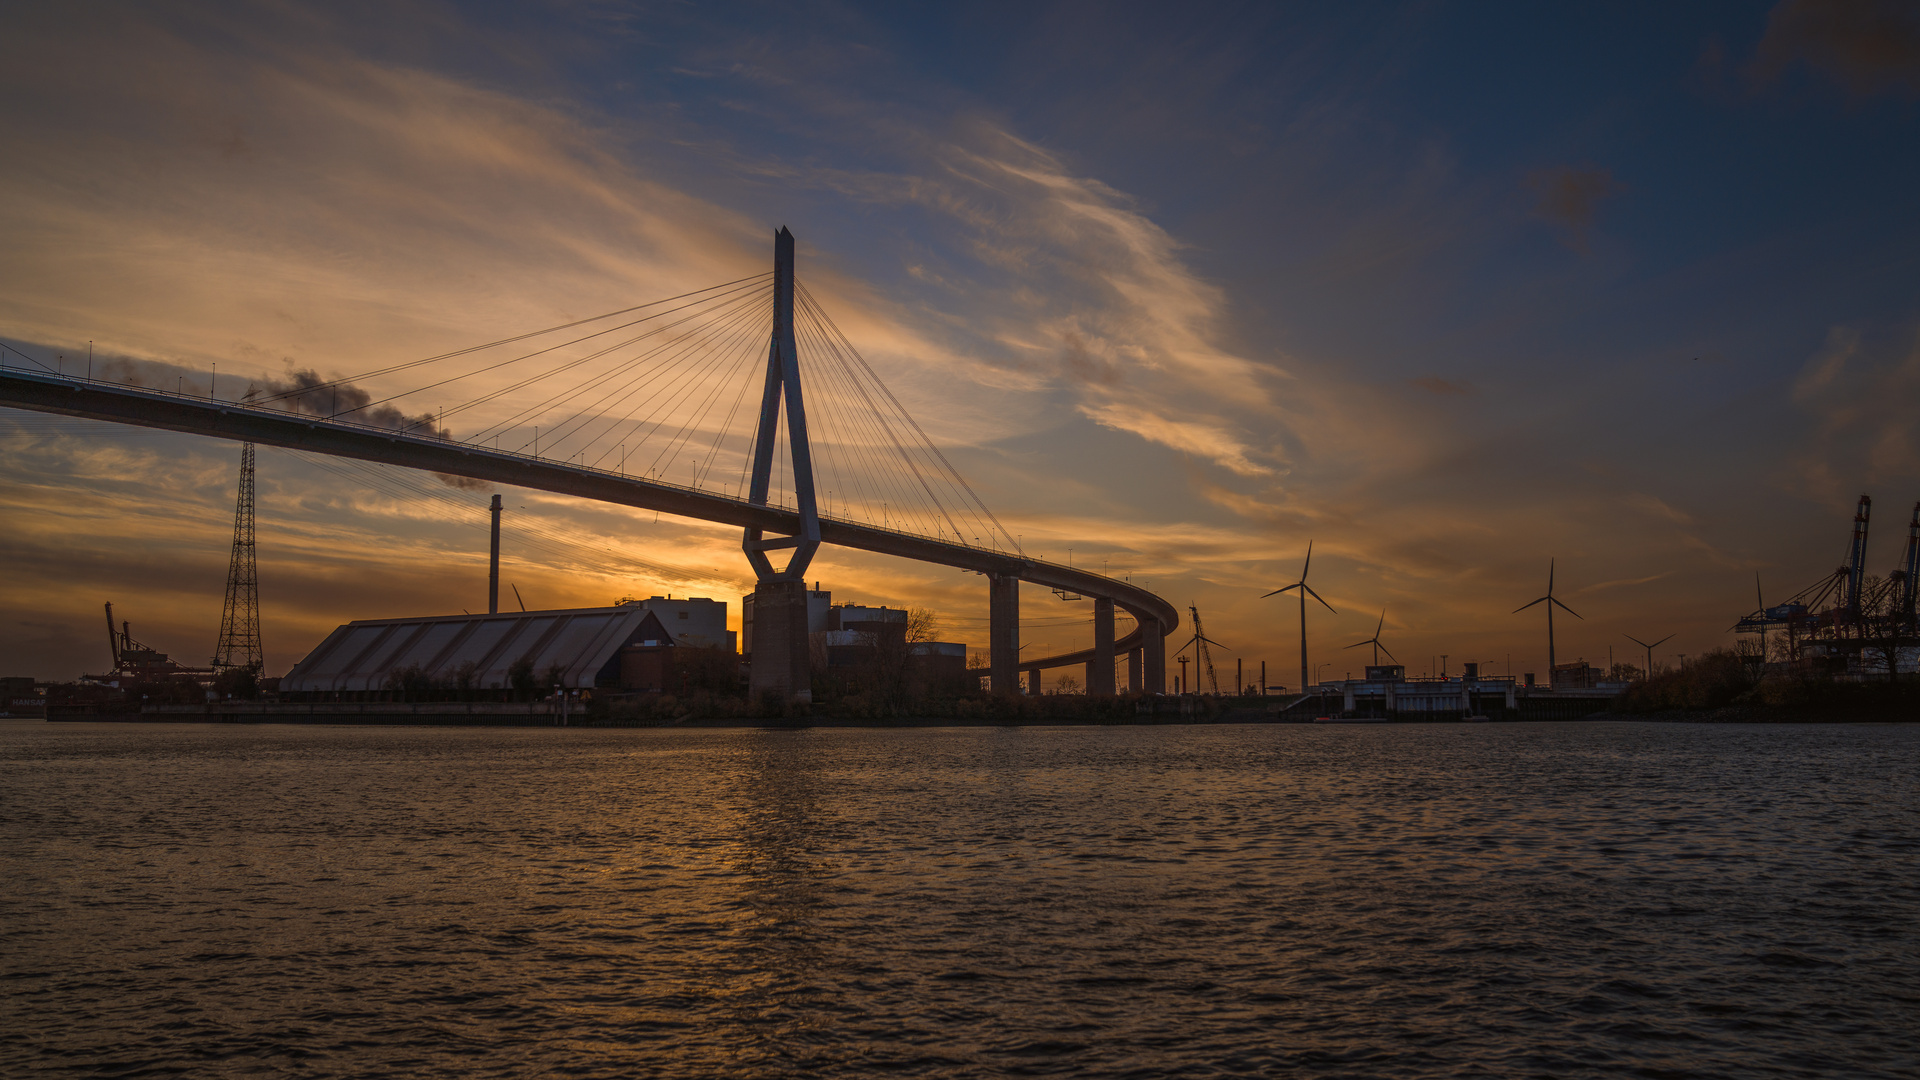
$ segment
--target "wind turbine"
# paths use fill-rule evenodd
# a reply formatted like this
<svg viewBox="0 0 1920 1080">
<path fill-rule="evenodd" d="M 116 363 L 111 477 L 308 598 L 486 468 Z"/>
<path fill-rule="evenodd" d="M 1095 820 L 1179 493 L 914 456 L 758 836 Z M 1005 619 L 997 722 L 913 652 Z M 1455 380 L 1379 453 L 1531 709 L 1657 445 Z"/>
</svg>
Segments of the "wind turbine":
<svg viewBox="0 0 1920 1080">
<path fill-rule="evenodd" d="M 1647 662 L 1646 673 L 1649 680 L 1653 677 L 1652 664 L 1652 649 L 1672 638 L 1675 634 L 1669 634 L 1668 636 L 1650 644 L 1641 641 L 1630 635 L 1625 635 L 1631 640 L 1645 649 Z"/>
<path fill-rule="evenodd" d="M 1374 666 L 1378 666 L 1379 655 L 1382 651 L 1386 651 L 1389 659 L 1398 660 L 1379 642 L 1379 635 L 1384 626 L 1384 607 L 1375 633 L 1371 638 L 1360 641 L 1346 647 L 1348 649 L 1371 644 L 1374 649 Z"/>
<path fill-rule="evenodd" d="M 1301 678 L 1300 691 L 1305 694 L 1310 684 L 1308 662 L 1306 627 L 1306 597 L 1310 595 L 1333 613 L 1338 614 L 1330 605 L 1307 585 L 1307 578 L 1310 567 L 1312 542 L 1310 539 L 1301 579 L 1294 583 L 1263 595 L 1263 598 L 1298 589 L 1300 602 Z"/>
<path fill-rule="evenodd" d="M 1556 660 L 1554 643 L 1553 622 L 1553 608 L 1557 606 L 1584 621 L 1583 617 L 1553 596 L 1554 570 L 1554 560 L 1550 559 L 1549 583 L 1546 595 L 1516 609 L 1514 613 L 1518 613 L 1538 604 L 1545 603 L 1547 607 L 1547 623 L 1549 642 L 1549 687 L 1552 683 L 1552 672 Z"/>
</svg>

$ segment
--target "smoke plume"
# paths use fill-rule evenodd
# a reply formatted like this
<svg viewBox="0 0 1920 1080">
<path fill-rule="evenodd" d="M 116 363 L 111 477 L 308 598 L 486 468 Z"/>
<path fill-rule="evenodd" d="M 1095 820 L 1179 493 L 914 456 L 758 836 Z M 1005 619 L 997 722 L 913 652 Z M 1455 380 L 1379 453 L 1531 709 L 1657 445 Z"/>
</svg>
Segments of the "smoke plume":
<svg viewBox="0 0 1920 1080">
<path fill-rule="evenodd" d="M 375 403 L 371 392 L 348 381 L 322 379 L 315 369 L 289 369 L 285 379 L 257 379 L 249 392 L 255 400 L 298 414 L 340 419 L 434 438 L 451 439 L 450 430 L 441 427 L 431 412 L 413 416 L 392 405 Z M 467 477 L 435 472 L 433 476 L 448 486 L 463 490 L 478 490 L 490 486 L 487 482 Z"/>
</svg>

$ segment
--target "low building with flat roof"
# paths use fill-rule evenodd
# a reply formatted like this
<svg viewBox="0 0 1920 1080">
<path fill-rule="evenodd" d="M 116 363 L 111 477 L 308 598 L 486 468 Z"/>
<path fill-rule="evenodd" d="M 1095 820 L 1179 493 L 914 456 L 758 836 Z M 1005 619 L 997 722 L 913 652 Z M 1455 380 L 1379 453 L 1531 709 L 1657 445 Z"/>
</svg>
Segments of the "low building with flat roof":
<svg viewBox="0 0 1920 1080">
<path fill-rule="evenodd" d="M 561 689 L 657 689 L 662 677 L 644 678 L 651 666 L 626 656 L 674 646 L 674 640 L 657 615 L 640 605 L 492 614 L 359 620 L 338 627 L 279 681 L 283 700 L 385 700 L 391 694 L 429 695 L 438 692 L 480 695 Z"/>
</svg>

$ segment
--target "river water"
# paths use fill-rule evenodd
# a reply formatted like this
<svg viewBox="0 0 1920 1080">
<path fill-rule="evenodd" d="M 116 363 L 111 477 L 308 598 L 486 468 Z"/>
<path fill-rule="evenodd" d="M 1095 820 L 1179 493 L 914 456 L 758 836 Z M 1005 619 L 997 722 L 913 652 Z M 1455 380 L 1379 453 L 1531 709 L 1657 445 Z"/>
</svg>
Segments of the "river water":
<svg viewBox="0 0 1920 1080">
<path fill-rule="evenodd" d="M 749 730 L 610 730 L 91 725 L 0 722 L 0 1075 L 601 1076 L 1920 1076 L 1920 727 L 1547 724 Z"/>
</svg>

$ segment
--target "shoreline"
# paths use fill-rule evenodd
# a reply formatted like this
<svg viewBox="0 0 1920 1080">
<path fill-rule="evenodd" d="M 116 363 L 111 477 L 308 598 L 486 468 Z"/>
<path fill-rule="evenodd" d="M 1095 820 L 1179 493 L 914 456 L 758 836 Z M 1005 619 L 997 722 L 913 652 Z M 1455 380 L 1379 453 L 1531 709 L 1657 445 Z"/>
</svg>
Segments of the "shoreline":
<svg viewBox="0 0 1920 1080">
<path fill-rule="evenodd" d="M 277 715 L 235 712 L 225 714 L 187 713 L 131 715 L 0 716 L 0 720 L 52 723 L 181 724 L 404 727 L 634 729 L 723 729 L 1077 727 L 1312 726 L 1328 727 L 1422 725 L 1468 726 L 1468 721 L 1415 718 L 1378 720 L 1365 724 L 1317 724 L 1311 719 L 1277 717 L 1247 712 L 1185 718 L 1144 716 L 1137 718 L 1030 717 L 895 717 L 889 718 L 813 717 L 692 717 L 661 722 L 623 722 L 582 718 L 563 724 L 555 718 L 527 716 L 485 717 L 467 714 L 363 713 L 352 715 Z M 1782 707 L 1733 706 L 1716 709 L 1670 710 L 1648 713 L 1597 712 L 1583 717 L 1563 719 L 1519 718 L 1497 719 L 1470 725 L 1563 724 L 1586 721 L 1682 724 L 1883 724 L 1920 723 L 1920 714 L 1891 715 L 1881 710 L 1856 711 L 1850 714 Z"/>
</svg>

